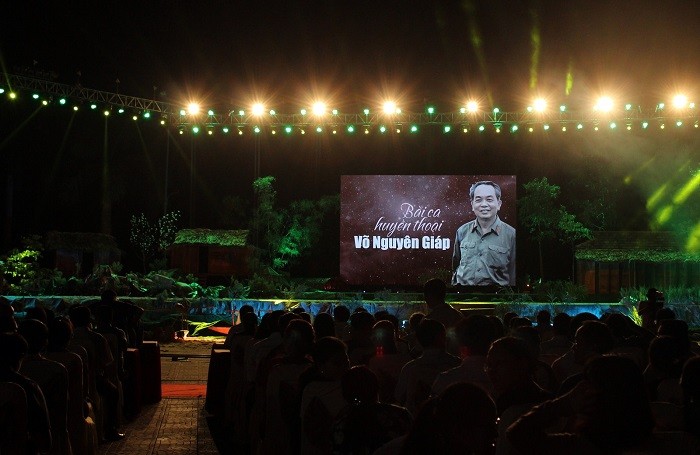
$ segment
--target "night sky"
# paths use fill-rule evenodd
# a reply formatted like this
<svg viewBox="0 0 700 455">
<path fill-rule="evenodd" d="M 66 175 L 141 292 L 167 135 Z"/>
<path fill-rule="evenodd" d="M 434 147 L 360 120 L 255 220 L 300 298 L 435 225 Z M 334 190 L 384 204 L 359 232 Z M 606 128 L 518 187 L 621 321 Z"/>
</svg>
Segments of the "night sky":
<svg viewBox="0 0 700 455">
<path fill-rule="evenodd" d="M 65 2 L 15 1 L 3 6 L 3 25 L 0 29 L 0 62 L 5 73 L 50 74 L 57 82 L 175 103 L 197 100 L 218 111 L 246 109 L 256 100 L 279 112 L 292 113 L 320 98 L 342 112 L 355 113 L 366 107 L 377 110 L 383 99 L 392 98 L 406 112 L 420 112 L 433 103 L 440 112 L 456 111 L 470 96 L 506 111 L 522 111 L 536 93 L 551 98 L 553 106 L 564 102 L 573 109 L 586 109 L 603 92 L 643 106 L 653 105 L 680 89 L 697 101 L 700 77 L 700 9 L 694 1 L 391 1 L 327 1 Z M 107 150 L 112 208 L 112 230 L 121 248 L 128 250 L 128 219 L 141 211 L 154 218 L 163 212 L 167 190 L 167 208 L 183 211 L 183 224 L 210 228 L 243 227 L 245 206 L 251 201 L 254 149 L 260 148 L 262 175 L 275 175 L 280 203 L 340 192 L 340 175 L 357 174 L 517 175 L 519 185 L 535 177 L 546 176 L 562 187 L 562 202 L 571 207 L 603 186 L 616 195 L 614 229 L 647 229 L 653 226 L 653 213 L 644 203 L 663 184 L 678 188 L 698 170 L 698 133 L 672 136 L 623 134 L 481 137 L 446 136 L 437 131 L 424 131 L 415 136 L 262 137 L 258 143 L 247 137 L 177 137 L 167 140 L 167 129 L 149 123 L 104 118 L 85 109 L 74 115 L 69 109 L 49 108 L 31 116 L 37 105 L 26 99 L 11 104 L 4 96 L 0 101 L 0 177 L 2 181 L 3 249 L 16 245 L 21 235 L 56 230 L 96 232 L 100 230 L 100 198 L 105 146 Z M 676 226 L 698 219 L 692 199 L 674 212 Z M 170 154 L 166 185 L 166 151 Z"/>
</svg>

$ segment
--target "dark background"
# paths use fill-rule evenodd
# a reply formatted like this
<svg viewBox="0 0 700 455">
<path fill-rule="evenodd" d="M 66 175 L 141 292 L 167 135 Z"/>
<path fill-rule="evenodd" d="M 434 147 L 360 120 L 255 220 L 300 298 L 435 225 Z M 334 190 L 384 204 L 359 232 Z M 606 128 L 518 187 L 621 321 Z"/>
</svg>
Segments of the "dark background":
<svg viewBox="0 0 700 455">
<path fill-rule="evenodd" d="M 700 78 L 699 9 L 694 1 L 568 1 L 402 1 L 362 2 L 294 1 L 242 2 L 235 1 L 169 2 L 13 2 L 3 7 L 3 25 L 0 29 L 0 62 L 5 73 L 49 74 L 55 82 L 182 104 L 195 99 L 219 112 L 249 108 L 257 100 L 280 112 L 292 113 L 320 98 L 342 112 L 356 113 L 367 107 L 376 111 L 386 97 L 395 99 L 404 112 L 422 112 L 430 103 L 440 112 L 455 111 L 472 96 L 504 111 L 523 111 L 535 94 L 548 97 L 554 107 L 564 102 L 573 110 L 587 110 L 603 92 L 642 107 L 654 106 L 682 88 L 695 102 Z M 26 95 L 15 103 L 0 97 L 0 176 L 2 180 L 3 250 L 18 244 L 21 236 L 50 230 L 94 232 L 100 230 L 100 199 L 105 149 L 108 157 L 113 231 L 129 265 L 129 217 L 144 211 L 151 219 L 163 213 L 167 191 L 167 208 L 183 211 L 182 225 L 207 228 L 244 227 L 252 195 L 255 151 L 260 153 L 262 175 L 275 175 L 280 207 L 293 200 L 339 193 L 341 174 L 516 174 L 519 185 L 543 175 L 562 187 L 561 202 L 573 212 L 583 202 L 606 192 L 609 215 L 606 229 L 687 229 L 697 222 L 698 195 L 675 204 L 673 195 L 697 175 L 699 130 L 599 131 L 502 134 L 443 134 L 440 128 L 424 127 L 419 134 L 273 136 L 181 136 L 153 121 L 130 121 L 131 114 L 109 118 L 83 107 L 78 113 L 53 105 L 34 113 L 38 105 Z M 338 227 L 335 219 L 314 262 L 297 267 L 300 274 L 337 270 Z M 550 244 L 547 276 L 568 277 L 570 250 Z M 534 247 L 519 231 L 519 276 L 537 271 Z M 662 201 L 673 209 L 669 221 L 658 223 L 658 206 L 647 205 L 648 197 L 662 189 Z"/>
</svg>

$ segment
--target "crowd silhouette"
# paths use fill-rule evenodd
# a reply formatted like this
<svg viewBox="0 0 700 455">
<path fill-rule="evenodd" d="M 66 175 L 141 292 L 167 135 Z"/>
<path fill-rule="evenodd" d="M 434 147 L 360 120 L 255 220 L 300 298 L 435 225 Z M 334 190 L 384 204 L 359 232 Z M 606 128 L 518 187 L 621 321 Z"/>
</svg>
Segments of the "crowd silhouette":
<svg viewBox="0 0 700 455">
<path fill-rule="evenodd" d="M 250 306 L 241 307 L 239 323 L 231 328 L 223 346 L 230 360 L 220 418 L 231 436 L 235 454 L 560 454 L 700 454 L 700 350 L 687 325 L 659 300 L 641 302 L 642 325 L 620 313 L 566 315 L 540 311 L 533 320 L 512 312 L 502 316 L 460 313 L 445 302 L 445 283 L 431 279 L 424 288 L 427 311 L 413 313 L 405 327 L 388 311 L 369 312 L 359 305 L 353 312 L 341 304 L 313 316 L 302 311 L 272 311 L 259 317 Z M 0 453 L 93 454 L 101 441 L 123 439 L 125 350 L 140 343 L 138 323 L 142 310 L 121 305 L 114 294 L 108 292 L 96 304 L 71 307 L 65 317 L 36 307 L 18 322 L 10 305 L 0 305 Z"/>
</svg>

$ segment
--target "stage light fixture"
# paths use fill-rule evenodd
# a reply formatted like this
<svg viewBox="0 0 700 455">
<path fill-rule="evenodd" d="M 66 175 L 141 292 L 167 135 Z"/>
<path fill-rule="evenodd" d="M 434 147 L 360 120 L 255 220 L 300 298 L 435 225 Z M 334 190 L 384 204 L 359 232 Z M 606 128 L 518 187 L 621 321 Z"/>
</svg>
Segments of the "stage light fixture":
<svg viewBox="0 0 700 455">
<path fill-rule="evenodd" d="M 11 100 L 15 100 L 17 98 L 17 94 L 14 92 L 9 92 L 9 94 L 8 95 Z"/>
<path fill-rule="evenodd" d="M 271 131 L 271 133 L 272 135 L 276 135 L 277 132 L 276 129 L 273 128 Z"/>
<path fill-rule="evenodd" d="M 381 133 L 385 133 L 386 131 L 386 127 L 383 125 L 381 125 L 379 129 L 379 130 Z"/>
<path fill-rule="evenodd" d="M 226 134 L 229 133 L 230 129 L 229 131 L 229 127 L 223 127 L 222 131 Z"/>
<path fill-rule="evenodd" d="M 662 103 L 657 104 L 657 110 L 663 110 L 665 107 L 665 103 L 661 102 Z"/>
<path fill-rule="evenodd" d="M 366 135 L 370 134 L 369 133 L 369 129 L 367 128 L 365 128 L 364 133 Z"/>
<path fill-rule="evenodd" d="M 350 133 L 354 133 L 355 129 L 356 128 L 352 125 L 349 125 L 347 128 L 347 132 Z"/>
<path fill-rule="evenodd" d="M 443 132 L 445 133 L 449 133 L 451 130 L 451 126 L 449 125 L 445 125 L 443 128 Z"/>
<path fill-rule="evenodd" d="M 184 131 L 183 130 L 179 130 L 179 134 L 182 135 L 184 134 Z"/>
<path fill-rule="evenodd" d="M 626 127 L 627 130 L 630 131 L 631 131 L 632 127 L 631 124 L 627 124 Z"/>
<path fill-rule="evenodd" d="M 333 129 L 332 132 L 333 135 L 336 135 L 337 134 L 337 130 L 335 129 Z"/>
<path fill-rule="evenodd" d="M 337 109 L 334 109 L 331 111 L 332 115 L 337 116 L 339 112 Z"/>
<path fill-rule="evenodd" d="M 94 110 L 97 108 L 97 105 L 93 103 L 93 104 L 90 105 L 90 107 L 93 111 Z"/>
<path fill-rule="evenodd" d="M 511 130 L 512 133 L 517 132 L 519 128 L 518 129 L 518 125 L 512 125 Z"/>
<path fill-rule="evenodd" d="M 42 100 L 42 105 L 47 106 L 49 104 L 48 100 Z"/>
<path fill-rule="evenodd" d="M 185 116 L 187 115 L 187 111 L 185 109 L 181 109 L 179 112 L 180 116 Z"/>
<path fill-rule="evenodd" d="M 213 136 L 213 130 L 209 129 L 207 130 L 207 134 L 211 136 L 212 134 Z"/>
<path fill-rule="evenodd" d="M 242 117 L 243 116 L 245 115 L 245 111 L 243 110 L 239 110 L 238 113 L 238 115 Z"/>
<path fill-rule="evenodd" d="M 207 115 L 210 116 L 210 117 L 215 115 L 214 111 L 210 109 L 207 111 Z"/>
<path fill-rule="evenodd" d="M 533 127 L 529 127 L 528 130 L 528 132 L 533 133 L 534 129 Z"/>
<path fill-rule="evenodd" d="M 302 108 L 300 111 L 301 115 L 303 116 L 307 115 L 307 110 Z"/>
<path fill-rule="evenodd" d="M 396 130 L 395 130 L 397 134 L 400 134 L 401 133 L 401 129 L 400 128 L 396 128 Z"/>
<path fill-rule="evenodd" d="M 649 124 L 647 124 L 649 123 L 645 121 L 643 122 L 642 123 L 642 128 L 645 129 L 647 128 Z"/>
<path fill-rule="evenodd" d="M 322 133 L 323 130 L 321 126 L 317 126 L 316 131 L 318 133 Z"/>
<path fill-rule="evenodd" d="M 314 103 L 312 107 L 312 111 L 315 116 L 322 116 L 326 114 L 326 104 L 322 102 L 319 101 Z"/>
<path fill-rule="evenodd" d="M 263 115 L 265 111 L 265 108 L 263 104 L 259 103 L 256 103 L 252 106 L 251 111 L 254 116 L 259 117 Z"/>
<path fill-rule="evenodd" d="M 410 132 L 413 133 L 417 133 L 418 131 L 418 126 L 416 125 L 412 125 L 410 128 Z"/>
<path fill-rule="evenodd" d="M 73 110 L 76 111 L 80 110 L 79 109 L 78 106 L 73 106 Z"/>
<path fill-rule="evenodd" d="M 577 126 L 577 128 L 578 130 L 582 130 L 583 128 L 583 124 L 579 123 Z"/>
<path fill-rule="evenodd" d="M 363 111 L 363 113 L 365 116 L 369 115 L 370 111 L 369 109 L 365 108 Z"/>
<path fill-rule="evenodd" d="M 238 131 L 238 135 L 241 136 L 244 134 L 242 129 L 239 128 Z"/>
<path fill-rule="evenodd" d="M 678 127 L 681 127 L 683 124 L 684 123 L 680 120 L 679 119 L 676 123 L 677 128 Z"/>
<path fill-rule="evenodd" d="M 36 100 L 39 99 L 39 94 L 35 93 L 33 95 L 32 93 L 32 98 Z"/>
<path fill-rule="evenodd" d="M 305 135 L 306 134 L 305 129 L 301 129 L 300 131 L 301 135 Z"/>
<path fill-rule="evenodd" d="M 431 106 L 430 105 L 427 109 L 427 113 L 431 115 L 433 115 L 435 111 L 435 108 Z"/>
<path fill-rule="evenodd" d="M 138 116 L 137 115 L 133 115 L 132 118 L 133 121 L 137 121 L 138 120 Z"/>
<path fill-rule="evenodd" d="M 391 115 L 397 113 L 397 107 L 395 102 L 391 101 L 387 101 L 383 103 L 383 112 L 388 115 Z"/>
<path fill-rule="evenodd" d="M 630 111 L 632 108 L 632 104 L 628 103 L 625 106 L 625 110 L 628 111 Z"/>
<path fill-rule="evenodd" d="M 462 132 L 466 134 L 467 132 L 468 134 L 468 129 L 465 125 L 465 128 L 464 126 Z"/>
<path fill-rule="evenodd" d="M 566 126 L 562 126 L 562 132 L 566 132 L 567 131 L 567 127 Z"/>
<path fill-rule="evenodd" d="M 118 111 L 119 114 L 123 114 L 125 112 L 124 108 L 119 108 Z"/>
<path fill-rule="evenodd" d="M 500 109 L 497 107 L 496 106 L 493 110 L 493 113 L 496 114 L 500 113 Z"/>
<path fill-rule="evenodd" d="M 559 110 L 560 108 L 560 112 L 565 112 L 567 108 L 565 105 L 560 105 Z"/>
<path fill-rule="evenodd" d="M 478 128 L 479 131 L 482 132 L 485 130 L 485 126 L 484 125 L 480 125 Z"/>
<path fill-rule="evenodd" d="M 258 134 L 262 131 L 261 130 L 259 126 L 255 126 L 253 130 L 254 132 L 254 133 Z"/>
<path fill-rule="evenodd" d="M 662 123 L 660 126 L 660 129 L 665 129 L 665 124 Z"/>
<path fill-rule="evenodd" d="M 275 116 L 276 115 L 276 111 L 273 109 L 272 108 L 269 112 L 270 117 L 271 116 Z"/>
<path fill-rule="evenodd" d="M 5 89 L 1 87 L 0 88 L 0 94 L 3 94 L 5 91 Z"/>
<path fill-rule="evenodd" d="M 533 103 L 533 107 L 536 112 L 540 112 L 540 113 L 545 111 L 547 106 L 546 100 L 542 98 L 537 98 L 539 99 L 535 99 Z"/>
<path fill-rule="evenodd" d="M 475 101 L 469 101 L 466 106 L 466 109 L 471 113 L 475 113 L 478 111 L 479 107 L 477 102 Z"/>
<path fill-rule="evenodd" d="M 609 112 L 612 110 L 613 106 L 613 101 L 610 97 L 606 96 L 604 96 L 599 98 L 594 106 L 594 110 L 597 111 L 605 112 Z"/>
<path fill-rule="evenodd" d="M 198 134 L 200 132 L 200 128 L 197 126 L 193 126 L 192 131 L 194 134 Z"/>
<path fill-rule="evenodd" d="M 290 126 L 286 126 L 285 128 L 285 132 L 288 134 L 291 134 L 293 130 L 294 129 Z"/>
<path fill-rule="evenodd" d="M 151 115 L 152 114 L 148 111 L 146 111 L 143 113 L 143 117 L 146 119 L 150 119 Z"/>
<path fill-rule="evenodd" d="M 616 129 L 617 126 L 615 122 L 611 122 L 609 126 L 611 130 L 612 129 Z"/>
<path fill-rule="evenodd" d="M 674 108 L 679 109 L 683 109 L 687 107 L 688 107 L 688 101 L 687 97 L 683 94 L 678 94 L 674 96 L 673 100 L 673 104 Z"/>
<path fill-rule="evenodd" d="M 193 102 L 188 104 L 187 108 L 187 112 L 191 115 L 198 115 L 201 109 L 200 105 L 197 103 Z"/>
<path fill-rule="evenodd" d="M 550 129 L 550 125 L 546 124 L 544 124 L 543 128 L 546 132 L 547 131 Z"/>
</svg>

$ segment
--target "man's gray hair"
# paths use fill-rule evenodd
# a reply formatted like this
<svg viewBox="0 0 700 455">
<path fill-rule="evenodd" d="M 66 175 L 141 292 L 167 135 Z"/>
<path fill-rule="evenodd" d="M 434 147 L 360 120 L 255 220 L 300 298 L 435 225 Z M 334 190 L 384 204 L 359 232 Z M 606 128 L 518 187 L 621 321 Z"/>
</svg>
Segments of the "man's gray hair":
<svg viewBox="0 0 700 455">
<path fill-rule="evenodd" d="M 492 181 L 479 181 L 471 185 L 469 193 L 470 200 L 473 200 L 475 191 L 478 186 L 484 185 L 488 185 L 494 188 L 497 199 L 501 200 L 501 189 L 499 185 Z"/>
</svg>

